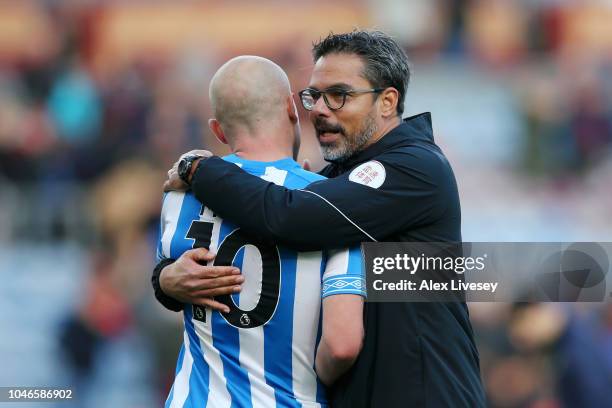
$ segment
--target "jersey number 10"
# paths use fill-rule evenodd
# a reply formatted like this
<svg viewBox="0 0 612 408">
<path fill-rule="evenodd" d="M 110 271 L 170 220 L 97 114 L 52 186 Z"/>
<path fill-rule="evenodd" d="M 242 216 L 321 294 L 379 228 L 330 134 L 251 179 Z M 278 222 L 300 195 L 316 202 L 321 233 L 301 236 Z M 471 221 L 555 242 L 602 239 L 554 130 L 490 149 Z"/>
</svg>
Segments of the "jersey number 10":
<svg viewBox="0 0 612 408">
<path fill-rule="evenodd" d="M 264 325 L 273 317 L 279 301 L 281 282 L 281 271 L 280 256 L 277 246 L 236 229 L 226 236 L 222 243 L 218 247 L 214 265 L 221 266 L 230 266 L 241 249 L 247 245 L 251 245 L 258 249 L 262 259 L 261 278 L 261 291 L 258 303 L 250 310 L 243 310 L 238 307 L 230 295 L 218 296 L 214 299 L 230 307 L 230 313 L 221 313 L 224 319 L 231 325 L 238 328 L 254 328 Z M 214 223 L 203 221 L 193 221 L 185 237 L 195 240 L 193 248 L 203 247 L 209 250 Z"/>
</svg>

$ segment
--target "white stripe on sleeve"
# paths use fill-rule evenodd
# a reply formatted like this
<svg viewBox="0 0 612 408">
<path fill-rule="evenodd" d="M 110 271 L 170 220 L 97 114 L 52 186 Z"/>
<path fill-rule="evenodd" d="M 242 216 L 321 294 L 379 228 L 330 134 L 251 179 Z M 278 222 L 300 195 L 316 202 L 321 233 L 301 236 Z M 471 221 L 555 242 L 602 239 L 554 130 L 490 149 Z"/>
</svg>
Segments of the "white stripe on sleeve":
<svg viewBox="0 0 612 408">
<path fill-rule="evenodd" d="M 164 201 L 161 214 L 161 233 L 162 253 L 165 258 L 171 258 L 171 243 L 177 227 L 181 209 L 185 195 L 183 192 L 168 192 Z"/>
</svg>

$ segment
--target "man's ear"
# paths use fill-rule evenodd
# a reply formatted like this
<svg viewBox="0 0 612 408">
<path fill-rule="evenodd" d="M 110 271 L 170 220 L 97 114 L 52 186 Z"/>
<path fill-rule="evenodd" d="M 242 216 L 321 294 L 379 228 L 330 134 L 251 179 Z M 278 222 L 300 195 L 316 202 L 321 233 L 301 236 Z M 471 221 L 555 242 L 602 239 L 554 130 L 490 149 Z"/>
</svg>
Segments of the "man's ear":
<svg viewBox="0 0 612 408">
<path fill-rule="evenodd" d="M 381 106 L 381 115 L 386 118 L 392 117 L 397 115 L 397 106 L 399 102 L 399 93 L 396 89 L 392 87 L 388 87 L 382 92 L 380 96 Z"/>
<path fill-rule="evenodd" d="M 217 139 L 223 144 L 228 144 L 228 142 L 225 136 L 222 128 L 220 123 L 217 119 L 213 118 L 211 118 L 208 122 L 209 127 Z"/>
<path fill-rule="evenodd" d="M 291 123 L 295 124 L 298 122 L 299 118 L 297 110 L 297 107 L 294 101 L 294 94 L 292 93 L 291 95 L 287 97 L 286 104 L 287 113 Z"/>
</svg>

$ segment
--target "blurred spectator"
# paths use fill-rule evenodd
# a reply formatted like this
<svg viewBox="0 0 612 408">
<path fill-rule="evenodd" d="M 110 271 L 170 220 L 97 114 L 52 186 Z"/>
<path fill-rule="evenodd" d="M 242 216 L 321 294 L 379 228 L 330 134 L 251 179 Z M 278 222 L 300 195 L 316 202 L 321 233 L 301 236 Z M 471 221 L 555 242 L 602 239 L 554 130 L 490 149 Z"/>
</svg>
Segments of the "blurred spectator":
<svg viewBox="0 0 612 408">
<path fill-rule="evenodd" d="M 100 98 L 96 87 L 85 70 L 75 60 L 68 69 L 59 75 L 52 87 L 48 102 L 49 113 L 59 138 L 71 144 L 82 144 L 98 137 L 100 132 L 100 125 L 102 114 L 102 108 Z"/>
<path fill-rule="evenodd" d="M 550 304 L 530 304 L 528 305 L 518 305 L 514 318 L 510 321 L 510 336 L 518 351 L 527 356 L 537 355 L 548 360 L 549 366 L 549 374 L 542 377 L 551 377 L 554 382 L 555 391 L 559 396 L 559 400 L 562 407 L 604 407 L 611 406 L 609 392 L 612 386 L 612 329 L 609 318 L 612 307 L 607 306 L 602 309 L 582 309 L 579 305 L 566 307 Z"/>
<path fill-rule="evenodd" d="M 601 84 L 596 78 L 591 81 L 580 84 L 571 102 L 572 108 L 572 114 L 570 118 L 570 131 L 575 137 L 577 151 L 583 166 L 594 164 L 599 160 L 605 158 L 609 154 L 612 143 L 612 103 L 606 103 Z"/>
</svg>

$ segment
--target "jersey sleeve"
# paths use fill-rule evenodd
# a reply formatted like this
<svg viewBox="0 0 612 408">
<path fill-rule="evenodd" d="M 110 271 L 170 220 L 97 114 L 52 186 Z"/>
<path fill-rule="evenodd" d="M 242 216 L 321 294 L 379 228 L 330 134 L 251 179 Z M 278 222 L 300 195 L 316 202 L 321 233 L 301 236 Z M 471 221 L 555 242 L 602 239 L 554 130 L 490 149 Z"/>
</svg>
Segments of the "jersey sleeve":
<svg viewBox="0 0 612 408">
<path fill-rule="evenodd" d="M 175 261 L 171 257 L 171 243 L 178 219 L 180 211 L 180 206 L 177 207 L 177 198 L 180 193 L 171 192 L 164 195 L 160 219 L 159 236 L 156 254 L 157 264 L 152 272 L 151 281 L 155 297 L 163 306 L 169 310 L 176 312 L 183 310 L 183 305 L 182 303 L 167 295 L 162 290 L 159 281 L 161 269 Z"/>
<path fill-rule="evenodd" d="M 161 243 L 161 239 L 159 239 L 157 244 L 156 253 L 156 262 L 158 263 L 163 260 L 168 258 L 163 253 Z M 160 238 L 162 233 L 161 230 L 161 224 L 160 226 Z"/>
<path fill-rule="evenodd" d="M 164 240 L 164 235 L 167 231 L 165 219 L 165 215 L 168 211 L 166 203 L 166 198 L 168 195 L 168 193 L 165 193 L 162 199 L 162 208 L 159 221 L 159 234 L 157 243 L 156 254 L 156 262 L 160 263 L 159 262 L 170 257 L 168 253 L 164 253 L 164 248 L 162 244 L 163 238 Z"/>
<path fill-rule="evenodd" d="M 178 214 L 173 214 L 172 204 L 177 193 L 171 192 L 164 194 L 162 203 L 161 216 L 160 214 L 159 238 L 157 246 L 157 254 L 156 258 L 158 262 L 165 259 L 171 258 L 170 249 L 170 244 L 172 240 L 172 225 L 176 225 L 178 221 Z"/>
<path fill-rule="evenodd" d="M 160 219 L 160 233 L 157 248 L 157 258 L 158 262 L 164 259 L 175 258 L 179 256 L 172 256 L 172 242 L 178 226 L 182 205 L 185 198 L 185 193 L 171 191 L 164 195 Z"/>
<path fill-rule="evenodd" d="M 328 251 L 327 256 L 328 256 L 322 280 L 322 298 L 340 294 L 352 294 L 366 297 L 364 269 L 359 245 L 349 249 L 337 250 L 332 250 Z"/>
</svg>

